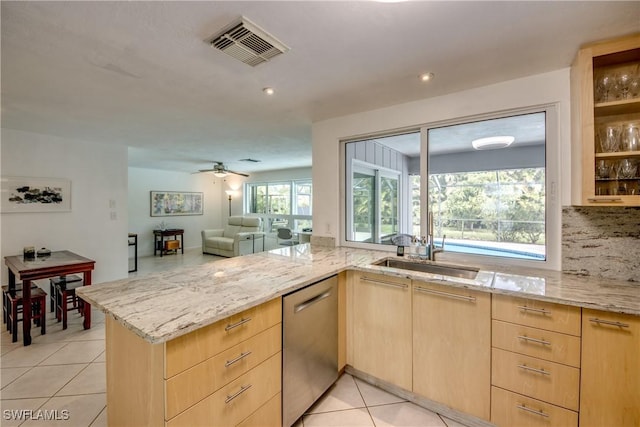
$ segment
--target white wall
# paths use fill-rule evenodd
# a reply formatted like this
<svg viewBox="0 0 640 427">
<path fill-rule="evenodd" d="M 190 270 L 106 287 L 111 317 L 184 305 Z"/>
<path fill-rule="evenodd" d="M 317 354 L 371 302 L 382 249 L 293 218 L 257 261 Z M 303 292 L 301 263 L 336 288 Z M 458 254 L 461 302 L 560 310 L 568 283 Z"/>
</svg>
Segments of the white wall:
<svg viewBox="0 0 640 427">
<path fill-rule="evenodd" d="M 71 212 L 47 213 L 4 213 L 0 215 L 1 257 L 20 254 L 25 246 L 46 247 L 52 250 L 69 250 L 96 261 L 92 283 L 97 283 L 126 277 L 128 268 L 127 247 L 127 148 L 121 146 L 90 143 L 7 129 L 1 129 L 1 176 L 65 178 L 71 180 Z M 2 283 L 7 282 L 7 268 L 2 262 Z M 113 211 L 116 219 L 110 219 Z M 115 204 L 112 209 L 110 203 Z"/>
<path fill-rule="evenodd" d="M 129 214 L 128 232 L 138 233 L 138 256 L 145 256 L 153 255 L 153 230 L 159 228 L 160 223 L 164 221 L 167 228 L 179 228 L 184 229 L 184 240 L 185 248 L 201 247 L 201 233 L 202 229 L 222 228 L 228 213 L 228 201 L 224 193 L 225 185 L 225 180 L 215 177 L 211 174 L 193 174 L 182 172 L 137 168 L 129 168 L 128 210 Z M 150 191 L 179 191 L 202 192 L 204 200 L 203 215 L 185 216 L 151 217 L 150 212 Z"/>
<path fill-rule="evenodd" d="M 558 186 L 560 198 L 555 199 L 565 205 L 570 204 L 570 99 L 569 68 L 546 73 L 438 97 L 430 98 L 367 112 L 345 116 L 314 123 L 312 127 L 312 142 L 314 201 L 314 235 L 332 237 L 340 241 L 339 228 L 341 215 L 340 202 L 344 197 L 344 190 L 339 184 L 340 157 L 339 148 L 341 139 L 402 128 L 519 108 L 555 103 L 558 109 L 558 136 L 559 146 L 546 146 L 553 156 L 560 157 L 561 173 Z M 436 79 L 429 84 L 438 84 Z"/>
</svg>

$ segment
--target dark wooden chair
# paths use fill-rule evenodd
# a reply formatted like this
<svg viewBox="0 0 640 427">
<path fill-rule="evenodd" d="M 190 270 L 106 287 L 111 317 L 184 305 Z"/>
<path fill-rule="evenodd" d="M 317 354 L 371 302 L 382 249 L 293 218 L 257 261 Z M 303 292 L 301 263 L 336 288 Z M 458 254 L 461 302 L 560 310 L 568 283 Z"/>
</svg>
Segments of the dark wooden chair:
<svg viewBox="0 0 640 427">
<path fill-rule="evenodd" d="M 83 279 L 79 276 L 75 275 L 69 275 L 67 276 L 63 276 L 52 278 L 50 280 L 50 312 L 54 312 L 57 306 L 57 302 L 56 285 L 62 283 L 71 283 L 80 281 Z"/>
<path fill-rule="evenodd" d="M 63 281 L 58 282 L 55 286 L 56 298 L 56 318 L 59 323 L 62 319 L 63 330 L 67 329 L 67 315 L 68 311 L 75 310 L 77 309 L 81 315 L 83 314 L 84 302 L 80 298 L 76 296 L 75 289 L 84 285 L 83 280 L 71 282 Z"/>
<path fill-rule="evenodd" d="M 9 311 L 9 305 L 8 285 L 4 285 L 0 288 L 2 288 L 2 293 L 3 315 L 3 323 L 7 324 L 7 331 L 10 327 L 8 323 L 9 314 L 8 309 Z M 22 291 L 22 283 L 16 285 L 16 291 Z M 34 283 L 31 284 L 31 289 L 37 288 L 37 285 Z"/>
<path fill-rule="evenodd" d="M 23 304 L 22 291 L 7 292 L 8 307 L 7 314 L 8 314 L 7 325 L 8 330 L 12 333 L 12 342 L 17 342 L 17 336 L 18 324 L 22 319 L 21 315 L 24 309 Z M 46 300 L 47 294 L 41 288 L 36 288 L 31 290 L 31 316 L 36 326 L 40 326 L 42 335 L 46 334 Z"/>
</svg>

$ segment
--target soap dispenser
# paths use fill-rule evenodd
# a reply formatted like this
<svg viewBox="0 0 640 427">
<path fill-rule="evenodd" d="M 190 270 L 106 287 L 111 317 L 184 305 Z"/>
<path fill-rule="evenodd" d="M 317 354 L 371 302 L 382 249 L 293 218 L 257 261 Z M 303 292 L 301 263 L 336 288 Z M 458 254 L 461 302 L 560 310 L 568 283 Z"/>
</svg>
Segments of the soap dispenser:
<svg viewBox="0 0 640 427">
<path fill-rule="evenodd" d="M 419 254 L 420 256 L 424 256 L 428 259 L 430 258 L 429 247 L 427 240 L 428 239 L 424 236 L 422 236 L 421 239 L 421 244 L 424 248 L 424 254 Z"/>
</svg>

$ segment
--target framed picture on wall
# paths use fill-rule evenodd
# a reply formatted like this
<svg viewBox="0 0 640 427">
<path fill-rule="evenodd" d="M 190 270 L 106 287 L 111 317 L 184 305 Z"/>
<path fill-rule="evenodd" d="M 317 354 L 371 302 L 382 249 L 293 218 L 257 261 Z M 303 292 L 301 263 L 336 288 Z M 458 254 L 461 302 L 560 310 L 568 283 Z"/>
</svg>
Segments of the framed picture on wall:
<svg viewBox="0 0 640 427">
<path fill-rule="evenodd" d="M 198 215 L 203 215 L 203 192 L 197 192 L 161 191 L 150 191 L 150 217 L 171 216 Z"/>
<path fill-rule="evenodd" d="M 1 213 L 54 212 L 67 212 L 71 211 L 71 181 L 67 179 L 57 178 L 19 177 L 1 177 Z"/>
</svg>

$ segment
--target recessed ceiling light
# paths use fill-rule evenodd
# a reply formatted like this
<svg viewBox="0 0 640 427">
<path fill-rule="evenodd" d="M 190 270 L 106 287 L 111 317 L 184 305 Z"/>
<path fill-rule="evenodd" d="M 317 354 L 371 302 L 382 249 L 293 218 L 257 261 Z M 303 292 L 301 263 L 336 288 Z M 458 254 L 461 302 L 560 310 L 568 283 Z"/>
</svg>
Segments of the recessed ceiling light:
<svg viewBox="0 0 640 427">
<path fill-rule="evenodd" d="M 420 80 L 424 82 L 426 82 L 432 80 L 434 77 L 434 73 L 428 72 L 430 73 L 425 73 L 420 75 Z"/>
<path fill-rule="evenodd" d="M 472 145 L 474 149 L 479 150 L 487 150 L 505 148 L 512 144 L 515 139 L 513 136 L 493 136 L 491 137 L 481 138 L 472 141 Z"/>
<path fill-rule="evenodd" d="M 263 92 L 268 95 L 273 95 L 275 92 L 273 88 L 269 87 L 265 87 L 264 89 L 263 87 Z"/>
</svg>

